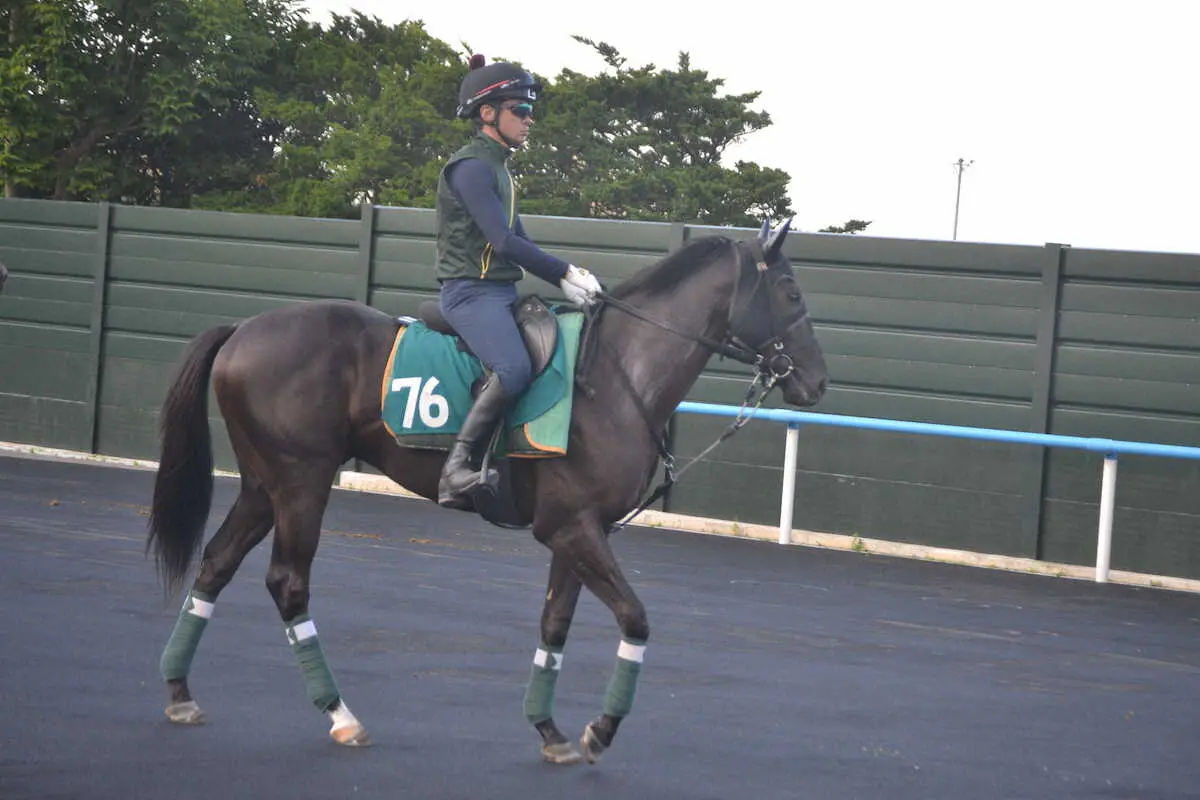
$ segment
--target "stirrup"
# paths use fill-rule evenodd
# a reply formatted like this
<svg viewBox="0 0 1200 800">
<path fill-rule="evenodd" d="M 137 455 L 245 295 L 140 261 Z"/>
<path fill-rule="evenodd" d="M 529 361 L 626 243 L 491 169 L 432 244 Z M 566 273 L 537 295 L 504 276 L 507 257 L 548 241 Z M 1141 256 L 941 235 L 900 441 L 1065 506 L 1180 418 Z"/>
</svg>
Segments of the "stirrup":
<svg viewBox="0 0 1200 800">
<path fill-rule="evenodd" d="M 457 491 L 452 491 L 446 486 L 448 475 L 444 470 L 439 480 L 437 504 L 442 507 L 458 510 L 475 510 L 475 504 L 472 495 L 481 488 L 495 494 L 499 483 L 499 472 L 491 466 L 492 452 L 502 432 L 502 424 L 493 433 L 489 440 L 479 470 L 471 469 L 471 459 L 469 450 L 463 461 L 463 472 L 469 472 L 474 476 L 472 480 Z M 468 446 L 462 442 L 456 442 L 455 447 Z M 452 449 L 451 456 L 455 455 Z"/>
<path fill-rule="evenodd" d="M 483 469 L 474 473 L 475 479 L 463 488 L 457 491 L 448 491 L 444 493 L 440 480 L 437 504 L 442 507 L 458 510 L 475 510 L 474 494 L 481 490 L 494 493 L 499 482 L 499 476 L 496 470 L 490 468 L 485 476 Z"/>
<path fill-rule="evenodd" d="M 461 510 L 470 510 L 474 507 L 469 494 L 480 482 L 482 475 L 478 472 L 469 472 L 471 478 L 458 488 L 451 486 L 445 475 L 439 480 L 437 503 L 441 507 Z M 464 465 L 467 471 L 470 467 L 469 463 Z"/>
</svg>

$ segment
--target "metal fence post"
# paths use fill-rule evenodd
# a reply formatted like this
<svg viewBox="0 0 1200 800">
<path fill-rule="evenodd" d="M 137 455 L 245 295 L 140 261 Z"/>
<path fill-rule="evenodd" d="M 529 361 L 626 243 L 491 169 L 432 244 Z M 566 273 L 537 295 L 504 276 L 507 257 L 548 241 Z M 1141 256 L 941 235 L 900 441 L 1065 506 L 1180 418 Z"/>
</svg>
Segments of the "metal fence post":
<svg viewBox="0 0 1200 800">
<path fill-rule="evenodd" d="M 361 222 L 358 246 L 358 270 L 356 278 L 355 301 L 369 306 L 373 273 L 374 241 L 376 218 L 376 207 L 369 203 L 364 203 L 361 207 Z M 356 458 L 353 462 L 353 468 L 355 472 L 362 472 L 364 468 L 363 462 Z"/>
<path fill-rule="evenodd" d="M 102 348 L 104 328 L 107 279 L 111 230 L 111 206 L 109 202 L 102 202 L 98 205 L 94 274 L 90 328 L 90 342 L 89 349 L 90 365 L 86 394 L 86 403 L 88 410 L 86 437 L 87 453 L 98 453 L 99 399 L 102 376 Z"/>
<path fill-rule="evenodd" d="M 789 423 L 786 430 L 784 463 L 783 468 L 781 503 L 779 530 L 779 545 L 790 544 L 793 524 L 795 483 L 798 454 L 798 444 L 799 424 Z"/>
<path fill-rule="evenodd" d="M 1095 579 L 1100 584 L 1108 581 L 1111 556 L 1113 522 L 1115 507 L 1115 498 L 1118 458 L 1116 453 L 1110 453 L 1105 456 L 1102 477 L 1102 484 L 1100 504 Z"/>
<path fill-rule="evenodd" d="M 1060 303 L 1062 269 L 1070 245 L 1045 244 L 1042 275 L 1029 427 L 1030 433 L 1048 433 L 1052 402 L 1054 359 Z M 1040 447 L 1032 460 L 1033 465 L 1026 489 L 1028 500 L 1024 526 L 1029 556 L 1039 560 L 1043 554 L 1041 528 L 1049 448 Z"/>
<path fill-rule="evenodd" d="M 358 248 L 358 279 L 355 300 L 363 304 L 369 304 L 373 269 L 373 259 L 376 210 L 374 206 L 368 203 L 364 203 L 361 208 L 361 224 Z"/>
</svg>

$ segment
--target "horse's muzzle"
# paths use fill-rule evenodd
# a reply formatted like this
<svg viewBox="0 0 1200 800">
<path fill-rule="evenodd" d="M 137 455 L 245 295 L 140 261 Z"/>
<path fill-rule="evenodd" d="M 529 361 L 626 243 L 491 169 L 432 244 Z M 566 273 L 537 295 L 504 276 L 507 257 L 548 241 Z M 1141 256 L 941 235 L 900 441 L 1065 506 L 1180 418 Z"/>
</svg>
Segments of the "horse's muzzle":
<svg viewBox="0 0 1200 800">
<path fill-rule="evenodd" d="M 790 405 L 803 408 L 812 406 L 819 402 L 825 392 L 828 385 L 828 377 L 823 375 L 814 381 L 808 376 L 794 372 L 784 380 L 780 382 L 780 386 L 784 401 Z"/>
</svg>

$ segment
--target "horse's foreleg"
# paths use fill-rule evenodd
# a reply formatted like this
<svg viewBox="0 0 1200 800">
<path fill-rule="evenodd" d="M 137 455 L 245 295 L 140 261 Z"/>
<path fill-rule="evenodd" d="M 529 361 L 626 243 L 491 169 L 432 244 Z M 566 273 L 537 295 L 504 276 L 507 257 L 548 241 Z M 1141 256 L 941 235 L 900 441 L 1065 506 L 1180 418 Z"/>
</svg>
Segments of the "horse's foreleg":
<svg viewBox="0 0 1200 800">
<path fill-rule="evenodd" d="M 558 728 L 553 719 L 553 710 L 556 682 L 561 668 L 563 651 L 582 585 L 579 579 L 571 569 L 567 558 L 557 553 L 552 556 L 546 597 L 541 620 L 541 646 L 536 650 L 524 701 L 524 709 L 527 718 L 543 738 L 542 754 L 545 761 L 557 764 L 578 764 L 583 758 Z"/>
<path fill-rule="evenodd" d="M 164 712 L 170 721 L 183 724 L 199 724 L 205 721 L 205 714 L 191 696 L 187 680 L 193 658 L 218 596 L 231 579 L 247 553 L 262 540 L 273 524 L 273 511 L 269 500 L 261 489 L 244 484 L 240 494 L 218 531 L 206 547 L 197 577 L 185 600 L 174 628 L 160 659 L 160 671 L 167 684 L 170 702 Z"/>
<path fill-rule="evenodd" d="M 588 518 L 577 522 L 561 536 L 556 551 L 561 547 L 579 578 L 613 613 L 622 635 L 617 654 L 616 664 L 606 691 L 603 713 L 586 726 L 580 742 L 584 758 L 590 763 L 596 763 L 611 744 L 621 722 L 631 711 L 646 643 L 649 637 L 649 626 L 645 608 L 623 575 L 600 523 Z"/>
<path fill-rule="evenodd" d="M 320 522 L 328 496 L 331 477 L 322 489 L 309 486 L 276 500 L 279 509 L 271 561 L 265 582 L 284 622 L 287 637 L 304 677 L 309 698 L 317 708 L 328 716 L 331 722 L 330 736 L 339 744 L 357 746 L 369 744 L 368 732 L 344 703 L 319 641 L 315 624 L 308 614 L 310 572 L 320 533 Z"/>
</svg>

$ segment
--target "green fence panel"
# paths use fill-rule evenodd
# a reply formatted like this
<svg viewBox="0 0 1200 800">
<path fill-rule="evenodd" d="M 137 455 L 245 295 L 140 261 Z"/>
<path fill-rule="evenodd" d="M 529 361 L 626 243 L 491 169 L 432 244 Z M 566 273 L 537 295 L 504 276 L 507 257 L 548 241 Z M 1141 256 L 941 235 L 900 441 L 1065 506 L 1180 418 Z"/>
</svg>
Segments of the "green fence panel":
<svg viewBox="0 0 1200 800">
<path fill-rule="evenodd" d="M 786 242 L 830 366 L 831 388 L 817 410 L 830 413 L 1200 446 L 1200 256 L 821 235 L 792 235 Z M 206 329 L 295 302 L 321 298 L 359 299 L 391 314 L 415 314 L 421 302 L 435 296 L 435 214 L 428 209 L 368 208 L 360 220 L 332 220 L 0 199 L 0 257 L 13 273 L 0 300 L 0 439 L 156 459 L 158 410 L 177 359 L 188 339 Z M 1093 561 L 1101 456 L 1093 453 L 814 426 L 802 431 L 795 500 L 797 528 L 1086 564 Z M 1112 567 L 1200 577 L 1200 464 L 1167 459 L 1121 458 Z M 770 524 L 777 522 L 783 455 L 783 426 L 754 422 L 686 475 L 668 497 L 671 511 Z M 552 253 L 592 270 L 610 287 L 646 268 L 689 239 L 714 234 L 748 239 L 755 231 L 679 224 L 531 217 L 524 220 L 531 236 Z M 751 374 L 743 364 L 714 358 L 687 399 L 740 405 Z M 681 414 L 674 422 L 674 448 L 684 460 L 716 438 L 729 420 Z M 235 467 L 214 405 L 209 405 L 218 466 Z M 557 288 L 531 276 L 520 288 L 554 301 L 563 299 Z"/>
</svg>

